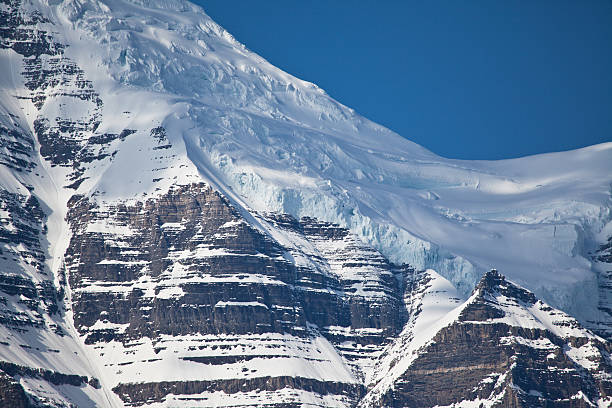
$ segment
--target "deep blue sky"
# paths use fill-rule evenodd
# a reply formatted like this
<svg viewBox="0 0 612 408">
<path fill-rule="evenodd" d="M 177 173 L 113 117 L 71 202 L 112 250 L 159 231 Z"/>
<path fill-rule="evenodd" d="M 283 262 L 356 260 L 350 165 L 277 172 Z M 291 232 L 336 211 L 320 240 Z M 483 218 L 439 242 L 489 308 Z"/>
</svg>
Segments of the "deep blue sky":
<svg viewBox="0 0 612 408">
<path fill-rule="evenodd" d="M 417 1 L 265 0 L 261 1 L 215 0 L 196 0 L 209 15 L 249 48 L 280 68 L 300 78 L 316 83 L 336 99 L 368 118 L 383 125 L 445 157 L 469 159 L 495 159 L 571 149 L 612 140 L 612 0 L 538 1 Z"/>
</svg>

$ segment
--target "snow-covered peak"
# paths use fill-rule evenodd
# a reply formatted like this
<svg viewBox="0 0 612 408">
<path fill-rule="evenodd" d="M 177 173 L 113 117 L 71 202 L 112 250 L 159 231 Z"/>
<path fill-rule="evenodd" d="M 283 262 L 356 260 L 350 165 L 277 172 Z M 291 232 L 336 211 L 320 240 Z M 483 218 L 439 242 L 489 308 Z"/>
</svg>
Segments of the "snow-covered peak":
<svg viewBox="0 0 612 408">
<path fill-rule="evenodd" d="M 341 133 L 358 143 L 373 147 L 382 137 L 397 144 L 401 137 L 355 114 L 353 110 L 342 105 L 328 96 L 314 84 L 298 79 L 278 69 L 240 44 L 225 30 L 209 18 L 201 8 L 186 1 L 168 2 L 163 1 L 137 2 L 116 0 L 98 1 L 74 1 L 62 2 L 55 12 L 73 28 L 72 50 L 76 55 L 93 52 L 87 43 L 94 40 L 98 49 L 91 72 L 102 66 L 118 84 L 159 92 L 158 97 L 172 98 L 173 102 L 183 101 L 203 107 L 236 110 L 283 122 L 289 125 Z M 424 148 L 404 140 L 404 144 L 422 155 L 428 155 Z M 289 132 L 284 138 L 292 138 Z"/>
<path fill-rule="evenodd" d="M 514 281 L 594 327 L 605 336 L 612 332 L 610 264 L 612 144 L 499 162 L 447 160 L 357 115 L 315 86 L 284 73 L 246 49 L 195 6 L 185 2 L 7 0 L 0 5 L 0 69 L 0 137 L 2 248 L 3 335 L 0 354 L 10 360 L 12 377 L 26 375 L 21 385 L 0 375 L 0 383 L 39 396 L 52 405 L 222 405 L 307 402 L 322 406 L 353 406 L 370 385 L 373 398 L 412 396 L 410 375 L 449 374 L 477 370 L 468 383 L 454 387 L 457 395 L 403 405 L 434 406 L 461 401 L 479 399 L 489 387 L 500 397 L 499 385 L 516 394 L 513 363 L 523 348 L 540 367 L 556 366 L 555 382 L 571 381 L 577 390 L 596 390 L 594 376 L 584 387 L 575 373 L 585 368 L 595 376 L 609 378 L 610 369 L 598 352 L 601 339 L 583 330 L 573 318 L 538 301 L 531 292 L 509 283 Z M 484 380 L 471 360 L 474 349 L 469 339 L 485 340 L 486 352 L 478 357 L 492 372 Z M 443 363 L 429 364 L 423 350 L 440 345 L 443 352 L 428 354 Z M 44 379 L 58 376 L 75 388 L 54 387 Z M 497 266 L 510 280 L 489 272 L 470 296 L 482 273 Z M 520 392 L 548 390 L 543 382 Z M 437 370 L 447 366 L 449 354 L 455 357 L 453 370 Z M 462 336 L 464 328 L 478 330 L 482 335 Z M 577 396 L 564 391 L 549 401 Z M 433 383 L 420 398 L 442 388 Z M 601 402 L 597 391 L 584 396 Z"/>
<path fill-rule="evenodd" d="M 606 341 L 586 330 L 573 318 L 537 299 L 534 294 L 509 281 L 494 269 L 484 275 L 468 300 L 452 309 L 448 308 L 451 293 L 444 290 L 444 280 L 430 272 L 426 272 L 424 285 L 420 285 L 422 292 L 409 301 L 412 318 L 402 335 L 383 352 L 367 394 L 360 402 L 359 407 L 381 406 L 402 401 L 402 406 L 430 406 L 435 404 L 415 403 L 414 399 L 450 400 L 456 403 L 447 406 L 496 406 L 503 397 L 515 392 L 530 406 L 546 405 L 543 400 L 563 400 L 567 395 L 593 386 L 585 383 L 593 381 L 604 390 L 610 386 L 608 372 L 610 364 Z M 609 397 L 595 393 L 588 396 L 579 393 L 572 398 L 595 402 L 600 406 L 609 406 Z M 457 382 L 471 391 L 458 393 L 446 386 L 455 376 L 461 377 Z M 561 371 L 570 378 L 584 379 L 584 383 L 578 384 L 549 375 Z M 557 394 L 551 384 L 564 382 L 563 393 Z M 434 318 L 436 323 L 423 326 L 423 322 Z M 434 405 L 446 406 L 448 402 Z M 504 383 L 510 385 L 504 391 Z"/>
<path fill-rule="evenodd" d="M 510 326 L 526 329 L 538 329 L 548 331 L 561 338 L 581 337 L 588 338 L 598 338 L 587 330 L 586 330 L 573 318 L 560 310 L 556 310 L 540 300 L 531 292 L 509 281 L 496 270 L 491 270 L 484 275 L 458 317 L 458 321 L 492 324 L 504 323 Z M 603 343 L 603 339 L 598 339 Z"/>
</svg>

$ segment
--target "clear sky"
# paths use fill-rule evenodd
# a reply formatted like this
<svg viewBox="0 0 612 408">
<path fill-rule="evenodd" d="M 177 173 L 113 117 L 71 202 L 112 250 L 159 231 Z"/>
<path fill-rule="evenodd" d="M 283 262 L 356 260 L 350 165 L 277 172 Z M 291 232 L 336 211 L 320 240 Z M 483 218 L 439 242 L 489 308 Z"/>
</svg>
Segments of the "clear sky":
<svg viewBox="0 0 612 408">
<path fill-rule="evenodd" d="M 357 110 L 360 114 L 445 157 L 468 159 L 495 159 L 571 149 L 612 140 L 612 0 L 449 1 L 269 0 L 196 0 L 210 16 L 249 48 L 280 68 L 300 78 L 316 83 L 340 102 Z"/>
</svg>

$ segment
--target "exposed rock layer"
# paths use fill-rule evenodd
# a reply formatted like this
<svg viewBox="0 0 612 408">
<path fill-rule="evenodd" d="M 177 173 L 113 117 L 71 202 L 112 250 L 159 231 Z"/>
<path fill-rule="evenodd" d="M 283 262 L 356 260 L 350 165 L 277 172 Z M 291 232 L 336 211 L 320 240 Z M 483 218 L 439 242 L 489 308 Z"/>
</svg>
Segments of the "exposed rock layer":
<svg viewBox="0 0 612 408">
<path fill-rule="evenodd" d="M 538 301 L 533 294 L 508 282 L 497 271 L 485 275 L 477 287 L 473 296 L 456 321 L 440 330 L 403 375 L 396 380 L 393 387 L 380 399 L 380 406 L 407 407 L 447 406 L 460 401 L 479 401 L 501 407 L 525 407 L 544 406 L 567 407 L 588 407 L 595 401 L 612 396 L 612 382 L 608 374 L 612 368 L 610 344 L 581 330 L 576 321 Z M 552 324 L 560 328 L 558 333 L 534 327 L 525 318 L 523 327 L 518 324 L 527 314 L 527 308 L 537 314 L 561 317 Z M 591 362 L 589 369 L 585 369 L 584 358 Z"/>
</svg>

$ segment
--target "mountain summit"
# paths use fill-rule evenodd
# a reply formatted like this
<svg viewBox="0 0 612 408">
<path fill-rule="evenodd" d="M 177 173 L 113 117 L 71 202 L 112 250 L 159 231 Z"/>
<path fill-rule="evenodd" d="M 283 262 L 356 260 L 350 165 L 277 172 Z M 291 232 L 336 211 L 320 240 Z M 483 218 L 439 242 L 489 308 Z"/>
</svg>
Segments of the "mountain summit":
<svg viewBox="0 0 612 408">
<path fill-rule="evenodd" d="M 502 161 L 462 161 L 443 158 L 362 117 L 328 96 L 317 86 L 290 76 L 245 48 L 198 7 L 186 1 L 142 0 L 1 0 L 0 13 L 0 404 L 17 407 L 224 406 L 426 406 L 460 404 L 467 406 L 609 406 L 610 342 L 612 335 L 612 275 L 610 271 L 612 142 L 578 150 Z M 494 265 L 509 279 L 488 270 Z"/>
</svg>

